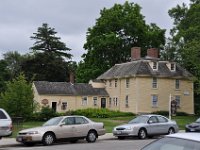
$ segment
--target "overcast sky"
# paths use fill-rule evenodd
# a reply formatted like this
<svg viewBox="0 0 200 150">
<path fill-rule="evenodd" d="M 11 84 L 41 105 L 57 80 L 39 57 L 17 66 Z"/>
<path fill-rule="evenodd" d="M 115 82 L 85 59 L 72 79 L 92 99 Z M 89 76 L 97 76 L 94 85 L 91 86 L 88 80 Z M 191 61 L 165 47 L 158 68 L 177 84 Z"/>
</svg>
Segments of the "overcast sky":
<svg viewBox="0 0 200 150">
<path fill-rule="evenodd" d="M 94 26 L 96 19 L 100 17 L 100 10 L 104 8 L 108 8 L 112 7 L 116 3 L 122 4 L 126 1 L 122 0 L 0 0 L 0 59 L 3 59 L 3 54 L 9 51 L 17 51 L 22 54 L 28 53 L 30 52 L 29 48 L 33 46 L 33 42 L 30 38 L 34 32 L 37 32 L 37 28 L 42 26 L 43 23 L 48 23 L 50 27 L 55 28 L 55 31 L 58 32 L 57 36 L 61 37 L 61 41 L 65 43 L 67 47 L 73 49 L 69 52 L 73 55 L 73 60 L 77 62 L 81 60 L 81 56 L 85 51 L 83 48 L 83 46 L 86 41 L 86 33 L 88 28 Z M 172 21 L 168 14 L 168 10 L 174 7 L 178 4 L 184 3 L 189 4 L 189 0 L 128 0 L 139 4 L 142 8 L 142 13 L 145 17 L 146 23 L 156 23 L 159 27 L 163 29 L 167 29 L 167 33 L 172 27 Z"/>
</svg>

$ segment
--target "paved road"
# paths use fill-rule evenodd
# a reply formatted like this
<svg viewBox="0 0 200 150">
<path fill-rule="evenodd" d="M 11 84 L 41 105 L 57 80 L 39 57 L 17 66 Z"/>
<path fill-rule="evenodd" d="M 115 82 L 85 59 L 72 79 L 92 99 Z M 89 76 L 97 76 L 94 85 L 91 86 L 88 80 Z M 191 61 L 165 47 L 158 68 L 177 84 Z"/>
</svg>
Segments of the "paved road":
<svg viewBox="0 0 200 150">
<path fill-rule="evenodd" d="M 130 139 L 120 140 L 116 139 L 104 140 L 97 140 L 96 143 L 88 143 L 85 141 L 80 141 L 74 144 L 66 142 L 65 143 L 61 143 L 55 144 L 52 146 L 48 146 L 36 145 L 32 147 L 27 147 L 20 145 L 16 147 L 12 147 L 0 148 L 0 150 L 138 150 L 155 139 L 152 139 L 140 140 L 136 138 L 132 138 Z"/>
</svg>

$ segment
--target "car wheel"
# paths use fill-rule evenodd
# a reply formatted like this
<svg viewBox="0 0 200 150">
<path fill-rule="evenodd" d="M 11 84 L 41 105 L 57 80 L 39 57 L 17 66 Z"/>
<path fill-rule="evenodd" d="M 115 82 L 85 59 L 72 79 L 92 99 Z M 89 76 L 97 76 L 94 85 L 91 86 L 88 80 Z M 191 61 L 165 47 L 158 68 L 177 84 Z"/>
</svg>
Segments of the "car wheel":
<svg viewBox="0 0 200 150">
<path fill-rule="evenodd" d="M 123 136 L 118 136 L 118 139 L 121 140 L 125 139 L 125 137 Z"/>
<path fill-rule="evenodd" d="M 147 133 L 145 129 L 141 128 L 143 129 L 140 129 L 138 133 L 138 137 L 141 139 L 145 139 L 147 137 Z"/>
<path fill-rule="evenodd" d="M 87 135 L 86 139 L 88 143 L 92 143 L 96 141 L 97 135 L 95 131 L 89 131 L 88 135 Z"/>
<path fill-rule="evenodd" d="M 55 142 L 55 138 L 54 134 L 50 133 L 45 133 L 44 137 L 43 135 L 43 140 L 42 141 L 43 145 L 47 146 L 45 145 L 51 145 Z"/>
<path fill-rule="evenodd" d="M 174 128 L 170 127 L 172 128 L 170 128 L 169 127 L 168 134 L 174 134 L 175 132 Z"/>
</svg>

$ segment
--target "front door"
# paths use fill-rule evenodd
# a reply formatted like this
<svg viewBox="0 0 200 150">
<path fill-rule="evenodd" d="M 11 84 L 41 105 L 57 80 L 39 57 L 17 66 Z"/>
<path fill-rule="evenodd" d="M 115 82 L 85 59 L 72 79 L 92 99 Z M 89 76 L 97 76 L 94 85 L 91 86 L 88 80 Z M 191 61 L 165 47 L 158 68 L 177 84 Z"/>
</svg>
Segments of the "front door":
<svg viewBox="0 0 200 150">
<path fill-rule="evenodd" d="M 101 108 L 106 108 L 106 98 L 101 98 Z"/>
<path fill-rule="evenodd" d="M 56 113 L 57 107 L 57 102 L 52 102 L 52 111 L 53 109 Z"/>
</svg>

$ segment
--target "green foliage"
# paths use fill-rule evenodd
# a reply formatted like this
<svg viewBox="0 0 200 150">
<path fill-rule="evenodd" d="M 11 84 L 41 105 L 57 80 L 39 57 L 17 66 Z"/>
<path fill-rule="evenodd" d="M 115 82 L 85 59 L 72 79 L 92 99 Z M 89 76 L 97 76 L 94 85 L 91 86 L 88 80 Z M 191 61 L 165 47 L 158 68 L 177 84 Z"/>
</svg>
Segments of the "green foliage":
<svg viewBox="0 0 200 150">
<path fill-rule="evenodd" d="M 81 115 L 91 118 L 105 118 L 120 117 L 134 116 L 134 114 L 130 112 L 125 112 L 115 111 L 107 109 L 102 108 L 100 109 L 89 108 L 87 109 L 79 109 L 74 111 L 70 111 L 70 114 L 73 115 Z M 67 114 L 69 113 L 67 112 L 66 112 Z"/>
<path fill-rule="evenodd" d="M 129 3 L 127 0 L 123 5 L 119 4 L 115 4 L 112 8 L 108 9 L 104 8 L 100 13 L 100 17 L 96 21 L 96 25 L 88 29 L 87 36 L 87 42 L 84 44 L 84 48 L 88 51 L 82 56 L 84 61 L 80 63 L 77 72 L 77 81 L 86 82 L 90 79 L 94 79 L 111 67 L 116 64 L 125 62 L 130 61 L 130 53 L 131 47 L 136 46 L 142 47 L 142 56 L 146 55 L 146 49 L 152 47 L 161 48 L 165 43 L 165 30 L 160 29 L 156 24 L 152 24 L 148 25 L 145 23 L 144 16 L 140 13 L 141 9 L 139 5 L 133 3 Z"/>
<path fill-rule="evenodd" d="M 10 76 L 9 70 L 8 70 L 6 61 L 4 60 L 0 60 L 0 93 L 4 91 L 5 91 L 6 85 L 6 81 L 9 81 L 11 77 Z"/>
<path fill-rule="evenodd" d="M 167 111 L 154 111 L 156 112 L 152 112 L 152 114 L 156 114 L 161 115 L 168 117 L 169 116 L 169 112 Z M 188 116 L 190 115 L 185 112 L 181 112 L 177 111 L 176 116 Z"/>
<path fill-rule="evenodd" d="M 23 69 L 24 73 L 28 79 L 28 80 L 43 81 L 63 81 L 61 82 L 70 80 L 69 79 L 69 75 L 68 64 L 62 57 L 55 56 L 53 55 L 49 55 L 45 53 L 38 53 L 34 55 L 34 56 L 27 60 L 23 62 L 22 67 L 22 71 Z"/>
<path fill-rule="evenodd" d="M 54 110 L 48 107 L 42 107 L 41 111 L 39 112 L 34 113 L 32 116 L 31 120 L 40 121 L 45 121 L 50 119 L 51 118 L 59 116 L 58 115 Z"/>
<path fill-rule="evenodd" d="M 60 37 L 57 37 L 55 36 L 57 33 L 54 28 L 49 27 L 47 23 L 43 23 L 42 25 L 43 26 L 38 28 L 37 33 L 33 33 L 34 35 L 35 36 L 31 36 L 31 39 L 35 40 L 34 46 L 29 49 L 31 49 L 35 52 L 42 52 L 49 53 L 53 54 L 57 56 L 63 56 L 70 59 L 72 55 L 67 53 L 66 52 L 66 51 L 70 51 L 70 49 L 66 47 L 65 43 L 64 43 L 60 41 Z"/>
<path fill-rule="evenodd" d="M 194 82 L 195 80 L 194 88 L 195 96 L 199 98 L 200 92 L 200 24 L 199 26 L 200 18 L 200 5 L 199 0 L 191 0 L 191 1 L 190 7 L 187 7 L 184 3 L 182 6 L 178 5 L 170 10 L 169 9 L 169 14 L 174 20 L 174 27 L 171 31 L 172 38 L 170 44 L 173 46 L 167 51 L 171 50 L 177 56 L 178 54 L 178 60 L 186 69 L 192 73 L 195 77 Z M 197 112 L 199 108 L 200 102 L 198 98 L 195 98 L 195 112 Z"/>
<path fill-rule="evenodd" d="M 7 82 L 5 92 L 1 93 L 1 96 L 0 107 L 4 108 L 12 117 L 22 117 L 25 119 L 32 115 L 33 111 L 34 111 L 35 105 L 33 99 L 33 97 L 32 84 L 27 82 L 24 75 L 22 74 L 20 74 L 17 78 Z"/>
</svg>

